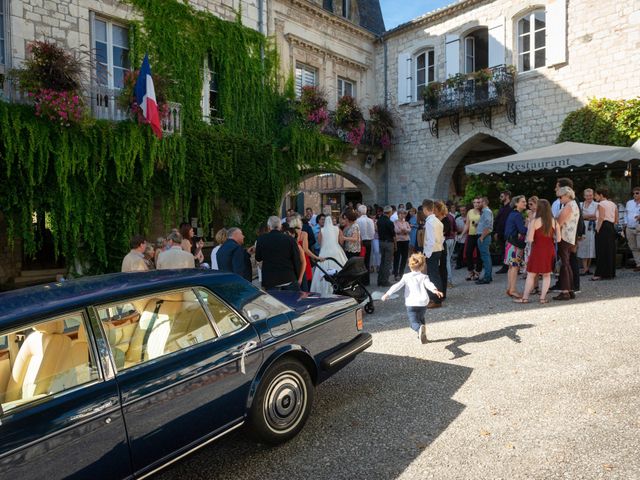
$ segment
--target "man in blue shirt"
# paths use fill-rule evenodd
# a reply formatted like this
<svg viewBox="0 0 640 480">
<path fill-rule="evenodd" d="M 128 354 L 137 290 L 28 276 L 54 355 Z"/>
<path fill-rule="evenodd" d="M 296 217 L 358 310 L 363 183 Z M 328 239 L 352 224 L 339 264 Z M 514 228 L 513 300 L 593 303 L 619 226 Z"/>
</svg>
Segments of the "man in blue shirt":
<svg viewBox="0 0 640 480">
<path fill-rule="evenodd" d="M 491 242 L 491 235 L 493 228 L 493 213 L 489 207 L 489 203 L 488 198 L 484 197 L 482 198 L 483 206 L 477 228 L 478 236 L 478 247 L 482 261 L 484 270 L 484 277 L 476 281 L 476 284 L 489 284 L 492 280 L 492 264 L 490 252 L 489 250 Z"/>
<path fill-rule="evenodd" d="M 216 255 L 219 270 L 236 273 L 250 282 L 252 281 L 252 271 L 250 257 L 243 247 L 244 237 L 242 230 L 236 227 L 233 227 L 227 230 L 227 241 L 221 246 Z"/>
</svg>

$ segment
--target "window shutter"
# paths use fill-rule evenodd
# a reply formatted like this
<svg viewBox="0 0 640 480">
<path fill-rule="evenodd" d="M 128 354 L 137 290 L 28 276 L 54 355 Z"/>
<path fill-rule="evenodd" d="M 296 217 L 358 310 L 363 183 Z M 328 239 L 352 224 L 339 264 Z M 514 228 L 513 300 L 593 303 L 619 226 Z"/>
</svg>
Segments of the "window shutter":
<svg viewBox="0 0 640 480">
<path fill-rule="evenodd" d="M 455 35 L 446 35 L 445 39 L 446 45 L 445 44 L 446 66 L 446 78 L 460 73 L 460 41 L 459 36 Z"/>
<path fill-rule="evenodd" d="M 398 56 L 398 105 L 409 103 L 411 102 L 411 80 L 412 74 L 411 59 L 411 55 L 407 53 L 403 53 Z"/>
<path fill-rule="evenodd" d="M 566 33 L 566 17 L 567 13 L 566 6 L 566 0 L 549 0 L 546 12 L 546 62 L 547 66 L 557 65 L 566 62 L 567 53 L 566 42 L 567 44 Z"/>
<path fill-rule="evenodd" d="M 499 19 L 489 25 L 488 33 L 489 37 L 488 54 L 488 66 L 492 67 L 505 64 L 505 26 L 502 19 Z"/>
</svg>

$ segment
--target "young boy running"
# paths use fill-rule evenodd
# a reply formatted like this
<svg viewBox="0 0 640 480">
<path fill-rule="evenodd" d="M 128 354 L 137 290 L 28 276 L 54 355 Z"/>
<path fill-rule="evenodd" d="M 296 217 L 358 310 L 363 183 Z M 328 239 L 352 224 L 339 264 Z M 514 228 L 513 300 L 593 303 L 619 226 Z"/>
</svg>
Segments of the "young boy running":
<svg viewBox="0 0 640 480">
<path fill-rule="evenodd" d="M 423 273 L 426 261 L 425 256 L 420 253 L 414 253 L 410 258 L 408 262 L 411 272 L 404 274 L 400 281 L 391 286 L 387 292 L 381 298 L 382 301 L 386 301 L 394 293 L 405 287 L 405 304 L 411 328 L 417 333 L 420 340 L 423 344 L 427 343 L 427 339 L 425 321 L 425 314 L 429 298 L 427 291 L 430 291 L 441 299 L 443 295 L 429 279 L 427 275 Z"/>
</svg>

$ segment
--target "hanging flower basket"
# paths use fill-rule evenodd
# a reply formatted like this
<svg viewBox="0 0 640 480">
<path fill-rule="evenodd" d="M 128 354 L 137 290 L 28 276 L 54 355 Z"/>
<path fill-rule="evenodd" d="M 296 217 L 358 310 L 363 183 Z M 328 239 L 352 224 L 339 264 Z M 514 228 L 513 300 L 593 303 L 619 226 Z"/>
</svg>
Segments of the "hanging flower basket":
<svg viewBox="0 0 640 480">
<path fill-rule="evenodd" d="M 135 94 L 135 86 L 138 78 L 139 70 L 125 72 L 124 81 L 124 86 L 118 98 L 118 104 L 123 110 L 128 111 L 132 119 L 136 121 L 140 124 L 144 124 L 148 123 L 144 116 L 141 106 L 137 102 Z M 168 94 L 167 92 L 170 82 L 166 77 L 158 74 L 152 74 L 153 82 L 159 114 L 161 119 L 166 119 L 169 115 Z"/>
<path fill-rule="evenodd" d="M 373 143 L 379 146 L 384 150 L 390 148 L 393 136 L 394 120 L 391 111 L 382 105 L 375 105 L 369 109 L 370 119 L 370 123 L 371 139 Z"/>
<path fill-rule="evenodd" d="M 310 124 L 319 126 L 322 130 L 328 121 L 329 117 L 327 107 L 327 101 L 323 92 L 316 87 L 310 86 L 304 86 L 302 90 L 298 108 L 300 112 L 302 119 Z"/>
<path fill-rule="evenodd" d="M 362 113 L 354 98 L 348 95 L 341 97 L 338 101 L 335 116 L 335 123 L 336 127 L 346 132 L 346 140 L 354 146 L 360 145 L 365 131 L 365 125 Z"/>
</svg>

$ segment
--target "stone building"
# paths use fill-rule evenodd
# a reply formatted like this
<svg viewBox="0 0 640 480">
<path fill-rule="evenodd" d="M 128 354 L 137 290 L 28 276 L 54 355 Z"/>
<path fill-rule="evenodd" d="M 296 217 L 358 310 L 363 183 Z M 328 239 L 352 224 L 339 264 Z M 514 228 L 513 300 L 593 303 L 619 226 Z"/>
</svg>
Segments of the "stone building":
<svg viewBox="0 0 640 480">
<path fill-rule="evenodd" d="M 299 90 L 303 85 L 316 85 L 327 93 L 329 108 L 334 109 L 339 95 L 349 94 L 356 97 L 365 112 L 379 97 L 375 85 L 376 38 L 385 30 L 378 0 L 188 0 L 195 8 L 210 12 L 224 20 L 236 21 L 239 13 L 243 25 L 276 39 L 281 65 L 282 81 L 293 73 Z M 116 0 L 0 0 L 0 99 L 19 100 L 18 96 L 3 79 L 9 70 L 20 66 L 28 54 L 29 43 L 35 40 L 51 40 L 66 48 L 75 50 L 85 56 L 89 80 L 85 94 L 93 116 L 117 121 L 128 117 L 118 106 L 116 101 L 126 70 L 136 67 L 129 64 L 128 55 L 130 47 L 129 26 L 139 15 L 129 4 Z M 8 242 L 4 218 L 0 211 L 0 286 L 25 284 L 52 279 L 65 270 L 57 265 L 33 265 L 34 272 L 23 257 L 20 239 Z M 366 155 L 362 153 L 345 156 L 343 173 L 368 192 L 368 201 L 377 198 L 376 183 L 363 172 Z M 203 58 L 203 85 L 202 100 L 203 120 L 216 121 L 210 100 L 215 93 L 210 89 L 213 72 Z M 181 133 L 180 104 L 171 104 L 171 120 L 162 122 L 164 133 Z M 161 220 L 152 223 L 151 237 L 164 233 Z"/>
<path fill-rule="evenodd" d="M 386 92 L 379 92 L 397 114 L 400 123 L 395 145 L 376 175 L 378 190 L 387 193 L 382 197 L 389 202 L 416 201 L 429 196 L 444 198 L 460 191 L 464 165 L 470 163 L 552 144 L 556 141 L 564 118 L 594 97 L 633 98 L 640 95 L 640 2 L 636 0 L 603 1 L 595 0 L 462 0 L 450 6 L 424 15 L 385 33 L 377 49 L 377 85 L 388 85 Z M 514 65 L 517 70 L 512 81 L 515 105 L 501 105 L 473 110 L 471 114 L 445 115 L 438 119 L 436 137 L 434 120 L 423 121 L 424 105 L 422 93 L 430 82 L 443 81 L 454 75 L 501 65 Z M 483 102 L 474 93 L 473 81 L 471 87 L 465 86 L 465 105 Z M 494 80 L 506 70 L 494 68 Z M 489 81 L 489 96 L 495 86 Z M 440 100 L 446 99 L 446 92 L 440 92 Z"/>
</svg>

